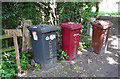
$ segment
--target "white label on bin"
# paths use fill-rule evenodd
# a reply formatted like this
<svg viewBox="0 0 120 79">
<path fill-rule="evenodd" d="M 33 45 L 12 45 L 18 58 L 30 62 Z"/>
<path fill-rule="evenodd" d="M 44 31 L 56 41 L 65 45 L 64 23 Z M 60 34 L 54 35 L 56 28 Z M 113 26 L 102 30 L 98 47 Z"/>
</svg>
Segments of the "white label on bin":
<svg viewBox="0 0 120 79">
<path fill-rule="evenodd" d="M 36 31 L 32 31 L 33 37 L 34 40 L 38 40 L 38 35 L 37 37 Z"/>
<path fill-rule="evenodd" d="M 49 36 L 45 36 L 47 37 L 44 39 L 49 40 L 50 39 Z"/>
<path fill-rule="evenodd" d="M 35 25 L 33 28 L 37 28 Z"/>
<path fill-rule="evenodd" d="M 107 36 L 107 31 L 109 30 L 106 30 L 103 41 L 103 49 L 105 46 L 105 44 Z"/>
<path fill-rule="evenodd" d="M 68 22 L 68 24 L 74 24 L 74 22 Z"/>
<path fill-rule="evenodd" d="M 56 38 L 56 35 L 52 34 L 51 36 L 50 34 L 50 39 L 52 40 Z"/>
<path fill-rule="evenodd" d="M 72 35 L 75 37 L 75 36 L 79 35 L 79 33 L 77 34 Z"/>
</svg>

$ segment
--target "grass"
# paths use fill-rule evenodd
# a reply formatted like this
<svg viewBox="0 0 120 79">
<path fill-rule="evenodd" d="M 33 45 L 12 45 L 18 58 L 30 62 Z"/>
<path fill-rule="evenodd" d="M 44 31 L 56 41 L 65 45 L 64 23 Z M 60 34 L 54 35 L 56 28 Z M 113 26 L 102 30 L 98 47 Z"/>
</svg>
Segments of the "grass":
<svg viewBox="0 0 120 79">
<path fill-rule="evenodd" d="M 120 15 L 120 12 L 114 12 L 110 13 L 100 12 L 99 11 L 98 16 L 108 16 L 106 15 L 110 16 L 115 15 Z"/>
</svg>

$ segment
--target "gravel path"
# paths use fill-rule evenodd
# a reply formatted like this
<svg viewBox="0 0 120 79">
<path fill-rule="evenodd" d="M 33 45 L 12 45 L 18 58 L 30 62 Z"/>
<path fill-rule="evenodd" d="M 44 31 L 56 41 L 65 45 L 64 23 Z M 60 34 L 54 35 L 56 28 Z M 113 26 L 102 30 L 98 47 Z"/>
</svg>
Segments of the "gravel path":
<svg viewBox="0 0 120 79">
<path fill-rule="evenodd" d="M 117 22 L 118 19 L 116 18 L 111 18 L 107 17 L 107 20 L 108 19 L 114 23 L 114 25 L 111 29 L 108 41 L 108 46 L 107 51 L 103 54 L 98 55 L 92 52 L 88 52 L 86 49 L 86 52 L 81 52 L 79 51 L 80 54 L 79 54 L 77 59 L 73 61 L 66 61 L 68 62 L 62 61 L 62 62 L 57 64 L 57 66 L 48 70 L 44 71 L 43 70 L 32 72 L 34 71 L 30 70 L 23 76 L 26 77 L 118 77 L 118 63 L 119 65 L 118 60 L 119 57 L 118 52 L 118 39 L 119 35 L 118 34 L 118 29 L 120 28 L 118 28 L 120 24 L 117 23 L 120 23 L 120 22 Z M 101 19 L 105 19 L 106 17 L 100 17 Z"/>
</svg>

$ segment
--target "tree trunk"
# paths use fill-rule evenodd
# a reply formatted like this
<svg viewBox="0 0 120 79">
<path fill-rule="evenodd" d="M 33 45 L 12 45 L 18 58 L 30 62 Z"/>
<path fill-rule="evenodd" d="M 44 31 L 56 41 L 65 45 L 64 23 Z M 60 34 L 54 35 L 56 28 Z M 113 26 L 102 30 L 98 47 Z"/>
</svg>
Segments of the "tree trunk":
<svg viewBox="0 0 120 79">
<path fill-rule="evenodd" d="M 31 26 L 32 24 L 31 20 L 26 20 L 24 21 L 23 32 L 23 38 L 22 49 L 23 53 L 25 51 L 31 51 L 32 48 L 30 35 L 29 30 L 28 31 L 27 26 Z"/>
<path fill-rule="evenodd" d="M 97 17 L 99 10 L 99 1 L 98 3 L 97 1 L 96 6 L 95 19 Z"/>
<path fill-rule="evenodd" d="M 43 12 L 41 8 L 42 17 L 42 21 L 43 25 L 45 21 L 44 22 L 45 18 L 44 15 L 45 17 L 44 10 Z"/>
<path fill-rule="evenodd" d="M 51 6 L 50 15 L 50 24 L 52 25 L 56 25 L 56 18 L 55 11 L 55 7 L 56 3 L 55 0 L 50 0 L 50 8 Z"/>
</svg>

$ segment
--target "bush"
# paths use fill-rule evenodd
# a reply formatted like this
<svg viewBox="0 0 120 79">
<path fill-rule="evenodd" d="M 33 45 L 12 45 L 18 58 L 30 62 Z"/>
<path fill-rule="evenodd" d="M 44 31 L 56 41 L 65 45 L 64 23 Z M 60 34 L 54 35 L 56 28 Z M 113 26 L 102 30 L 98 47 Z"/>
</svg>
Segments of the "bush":
<svg viewBox="0 0 120 79">
<path fill-rule="evenodd" d="M 69 57 L 67 53 L 65 51 L 59 50 L 57 54 L 57 56 L 60 60 L 64 60 Z"/>
<path fill-rule="evenodd" d="M 17 69 L 16 58 L 14 50 L 13 52 L 5 52 L 0 56 L 2 56 L 2 60 L 0 66 L 2 69 L 0 70 L 1 76 L 2 77 L 8 77 L 12 78 L 16 76 L 17 76 Z M 20 60 L 21 70 L 23 74 L 25 69 L 26 70 L 30 68 L 28 65 L 30 60 L 29 57 L 32 55 L 27 54 L 27 50 L 26 52 L 20 52 Z"/>
<path fill-rule="evenodd" d="M 91 47 L 92 43 L 92 40 L 87 40 L 89 39 L 87 38 L 91 36 L 80 36 L 80 40 L 81 40 L 79 43 L 79 48 L 77 48 L 83 50 L 81 49 L 85 48 L 83 49 Z"/>
</svg>

